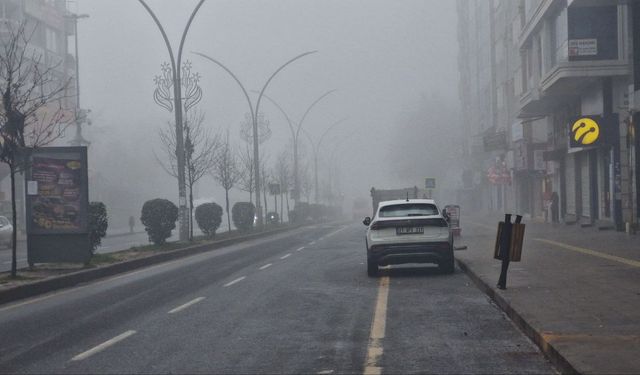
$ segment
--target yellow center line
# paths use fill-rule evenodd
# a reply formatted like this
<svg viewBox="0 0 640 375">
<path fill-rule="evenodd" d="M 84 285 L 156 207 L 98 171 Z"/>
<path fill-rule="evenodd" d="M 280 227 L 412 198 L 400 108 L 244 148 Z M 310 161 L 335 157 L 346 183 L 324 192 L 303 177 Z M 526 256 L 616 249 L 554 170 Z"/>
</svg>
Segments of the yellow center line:
<svg viewBox="0 0 640 375">
<path fill-rule="evenodd" d="M 368 345 L 367 356 L 364 366 L 364 375 L 378 375 L 382 373 L 382 368 L 379 363 L 383 353 L 382 341 L 385 337 L 386 321 L 387 304 L 389 289 L 389 276 L 383 276 L 380 279 L 374 317 L 371 328 L 370 337 Z"/>
<path fill-rule="evenodd" d="M 625 258 L 608 254 L 593 250 L 570 245 L 546 239 L 538 238 L 534 238 L 534 240 L 556 246 L 564 249 L 573 251 L 609 260 L 617 262 L 634 267 L 640 268 L 640 261 Z"/>
</svg>

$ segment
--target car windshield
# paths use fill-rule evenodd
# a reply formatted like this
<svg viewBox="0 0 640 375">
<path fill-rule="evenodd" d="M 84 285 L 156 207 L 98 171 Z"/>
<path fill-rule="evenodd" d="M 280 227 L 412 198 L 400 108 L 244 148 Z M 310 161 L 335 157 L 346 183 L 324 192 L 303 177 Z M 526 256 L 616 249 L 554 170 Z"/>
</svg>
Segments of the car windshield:
<svg viewBox="0 0 640 375">
<path fill-rule="evenodd" d="M 379 217 L 397 217 L 418 216 L 422 216 L 437 215 L 438 211 L 436 206 L 432 204 L 422 203 L 417 203 L 413 204 L 400 204 L 385 206 L 381 208 L 379 213 Z"/>
</svg>

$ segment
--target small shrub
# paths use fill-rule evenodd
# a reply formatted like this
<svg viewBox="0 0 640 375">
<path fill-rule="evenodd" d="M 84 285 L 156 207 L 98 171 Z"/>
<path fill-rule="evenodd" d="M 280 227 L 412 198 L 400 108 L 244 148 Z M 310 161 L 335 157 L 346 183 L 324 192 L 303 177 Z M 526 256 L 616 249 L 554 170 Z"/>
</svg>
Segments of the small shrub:
<svg viewBox="0 0 640 375">
<path fill-rule="evenodd" d="M 297 202 L 294 209 L 289 212 L 289 221 L 295 223 L 301 223 L 307 220 L 309 216 L 310 212 L 310 204 L 303 202 Z"/>
<path fill-rule="evenodd" d="M 105 237 L 108 226 L 108 219 L 106 207 L 103 202 L 90 202 L 89 207 L 89 221 L 88 225 L 89 231 L 89 239 L 90 241 L 92 254 L 101 243 L 101 239 Z"/>
<path fill-rule="evenodd" d="M 233 205 L 232 210 L 232 219 L 235 227 L 242 231 L 250 230 L 253 228 L 255 213 L 255 207 L 253 203 L 247 202 L 238 202 Z"/>
<path fill-rule="evenodd" d="M 215 203 L 211 202 L 202 204 L 196 207 L 195 212 L 195 219 L 200 229 L 206 236 L 210 237 L 214 237 L 216 231 L 219 227 L 221 223 L 222 219 L 223 211 L 222 207 Z"/>
<path fill-rule="evenodd" d="M 175 204 L 168 200 L 159 198 L 145 202 L 142 208 L 141 216 L 140 220 L 145 227 L 145 230 L 148 234 L 150 241 L 157 245 L 164 244 L 171 235 L 171 231 L 176 227 L 176 222 L 178 218 L 178 208 Z"/>
</svg>

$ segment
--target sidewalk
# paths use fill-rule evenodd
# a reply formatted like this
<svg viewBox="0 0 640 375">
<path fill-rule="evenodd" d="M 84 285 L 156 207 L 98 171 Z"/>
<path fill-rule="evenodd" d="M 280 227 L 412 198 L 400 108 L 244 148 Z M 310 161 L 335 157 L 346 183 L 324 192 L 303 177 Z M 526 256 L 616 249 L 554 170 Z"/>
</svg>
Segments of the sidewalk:
<svg viewBox="0 0 640 375">
<path fill-rule="evenodd" d="M 613 231 L 601 231 L 562 224 L 527 223 L 522 261 L 510 264 L 506 290 L 499 290 L 495 287 L 500 271 L 500 261 L 492 259 L 498 216 L 473 219 L 469 218 L 463 224 L 463 236 L 456 243 L 468 245 L 468 250 L 455 252 L 459 264 L 474 280 L 541 348 L 555 363 L 562 372 L 575 372 L 589 374 L 640 374 L 640 237 Z"/>
</svg>

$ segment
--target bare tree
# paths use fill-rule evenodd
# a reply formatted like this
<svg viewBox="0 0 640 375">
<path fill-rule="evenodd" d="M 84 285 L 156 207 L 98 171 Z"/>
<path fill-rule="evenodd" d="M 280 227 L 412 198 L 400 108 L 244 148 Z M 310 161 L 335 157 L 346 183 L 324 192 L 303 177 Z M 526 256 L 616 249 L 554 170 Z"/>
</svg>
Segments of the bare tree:
<svg viewBox="0 0 640 375">
<path fill-rule="evenodd" d="M 12 215 L 13 222 L 11 276 L 15 278 L 17 273 L 16 254 L 17 230 L 16 191 L 15 176 L 27 167 L 27 157 L 28 149 L 44 146 L 63 136 L 65 130 L 74 120 L 72 112 L 64 107 L 67 98 L 66 93 L 70 85 L 70 79 L 60 79 L 61 75 L 58 71 L 61 64 L 46 65 L 43 55 L 30 47 L 30 42 L 37 29 L 37 25 L 28 28 L 25 21 L 17 25 L 9 21 L 4 21 L 2 26 L 5 32 L 0 39 L 0 87 L 2 98 L 2 106 L 0 110 L 0 161 L 7 164 L 10 170 Z"/>
<path fill-rule="evenodd" d="M 252 202 L 253 197 L 253 193 L 255 189 L 254 176 L 253 149 L 247 143 L 244 148 L 239 154 L 239 166 L 241 170 L 241 177 L 238 186 L 240 190 L 244 191 L 249 193 L 250 199 L 249 201 Z"/>
<path fill-rule="evenodd" d="M 304 195 L 307 203 L 310 202 L 310 197 L 314 187 L 312 178 L 311 173 L 311 168 L 304 167 L 300 176 L 300 187 L 302 195 Z"/>
<path fill-rule="evenodd" d="M 287 213 L 289 210 L 289 203 L 288 196 L 289 186 L 291 182 L 291 172 L 289 162 L 290 156 L 287 150 L 283 150 L 278 156 L 275 167 L 275 172 L 274 174 L 277 181 L 280 186 L 280 202 L 281 206 L 280 221 L 282 223 L 284 219 L 284 214 L 283 216 L 284 208 L 284 201 L 285 195 L 287 202 Z"/>
<path fill-rule="evenodd" d="M 267 167 L 268 163 L 268 155 L 264 154 L 266 155 L 261 156 L 260 161 L 261 166 L 260 171 L 261 183 L 263 196 L 264 206 L 264 211 L 263 211 L 265 222 L 267 217 L 268 212 L 268 185 L 271 178 L 270 172 Z"/>
<path fill-rule="evenodd" d="M 225 196 L 227 219 L 228 219 L 229 233 L 231 230 L 230 218 L 229 211 L 229 190 L 235 186 L 240 179 L 242 174 L 238 166 L 238 158 L 235 151 L 230 144 L 229 136 L 229 132 L 227 129 L 225 138 L 221 142 L 220 148 L 211 172 L 214 178 L 218 181 L 225 191 Z"/>
<path fill-rule="evenodd" d="M 193 215 L 194 211 L 193 202 L 193 189 L 196 183 L 214 166 L 216 159 L 216 151 L 220 144 L 220 139 L 219 134 L 215 133 L 210 130 L 203 127 L 205 117 L 203 112 L 198 111 L 191 111 L 187 115 L 183 125 L 185 161 L 186 173 L 186 184 L 189 191 L 189 207 L 190 211 L 189 220 L 189 241 L 193 240 L 193 224 L 194 220 Z M 160 138 L 166 158 L 164 162 L 156 155 L 156 159 L 163 169 L 171 176 L 178 178 L 176 150 L 176 140 L 175 125 L 169 121 L 166 127 L 159 130 L 159 134 Z"/>
</svg>

